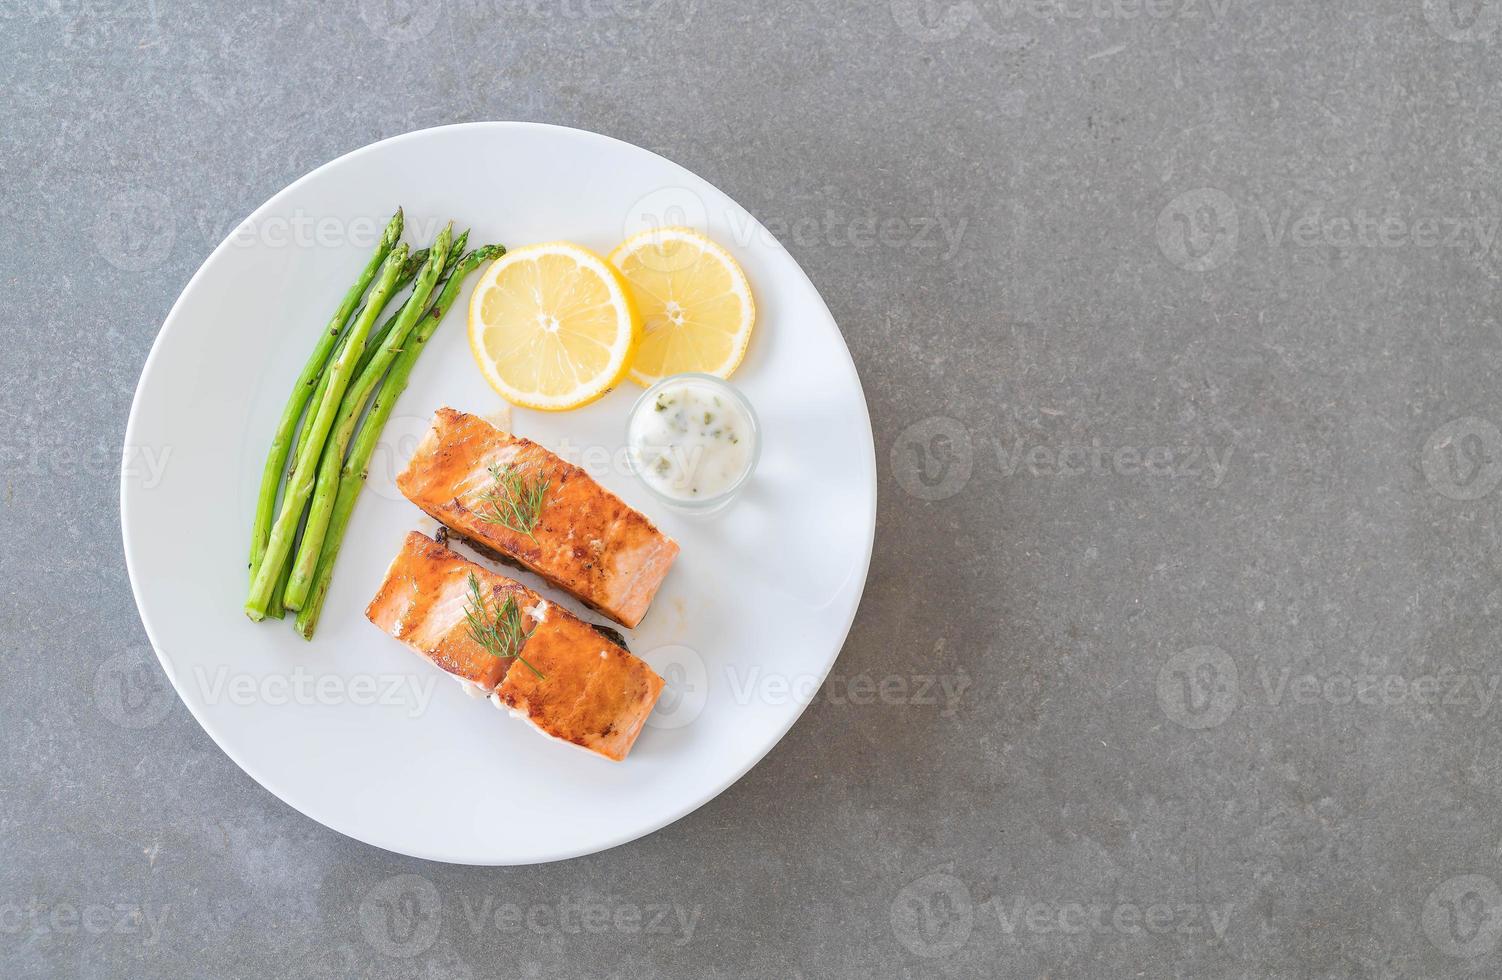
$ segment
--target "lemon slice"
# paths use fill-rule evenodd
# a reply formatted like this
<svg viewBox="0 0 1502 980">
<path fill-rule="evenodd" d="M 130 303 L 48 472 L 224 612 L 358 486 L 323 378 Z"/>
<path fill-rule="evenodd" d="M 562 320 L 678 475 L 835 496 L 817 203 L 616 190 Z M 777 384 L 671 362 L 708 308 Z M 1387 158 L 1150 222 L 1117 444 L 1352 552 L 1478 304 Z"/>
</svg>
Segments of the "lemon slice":
<svg viewBox="0 0 1502 980">
<path fill-rule="evenodd" d="M 473 355 L 490 385 L 507 400 L 525 407 L 555 411 L 577 408 L 602 396 L 626 375 L 641 335 L 640 320 L 619 272 L 595 252 L 566 241 L 522 247 L 497 259 L 481 276 L 472 295 L 469 313 L 469 339 Z"/>
<path fill-rule="evenodd" d="M 630 285 L 632 298 L 643 318 L 644 332 L 630 371 L 631 380 L 646 387 L 671 374 L 692 371 L 728 378 L 744 357 L 755 320 L 755 308 L 748 281 L 738 264 L 724 248 L 690 228 L 670 227 L 649 230 L 627 239 L 608 256 Z"/>
</svg>

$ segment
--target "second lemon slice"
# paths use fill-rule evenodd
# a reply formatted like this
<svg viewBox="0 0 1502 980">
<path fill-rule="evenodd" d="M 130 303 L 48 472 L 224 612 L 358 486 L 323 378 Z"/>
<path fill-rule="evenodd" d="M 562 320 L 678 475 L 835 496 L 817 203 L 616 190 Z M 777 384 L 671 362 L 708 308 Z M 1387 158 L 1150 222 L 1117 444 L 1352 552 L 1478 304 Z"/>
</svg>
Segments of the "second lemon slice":
<svg viewBox="0 0 1502 980">
<path fill-rule="evenodd" d="M 481 276 L 472 295 L 469 314 L 469 341 L 476 360 L 490 385 L 510 402 L 527 407 L 555 411 L 578 407 L 597 399 L 626 376 L 641 336 L 640 319 L 619 272 L 601 257 L 584 247 L 566 242 L 555 242 L 518 248 L 497 259 Z"/>
<path fill-rule="evenodd" d="M 669 227 L 646 231 L 625 241 L 610 254 L 610 260 L 626 278 L 644 322 L 643 338 L 630 372 L 631 379 L 646 387 L 669 375 L 692 371 L 728 378 L 744 357 L 755 320 L 755 308 L 747 278 L 728 251 L 702 234 L 689 228 Z"/>
</svg>

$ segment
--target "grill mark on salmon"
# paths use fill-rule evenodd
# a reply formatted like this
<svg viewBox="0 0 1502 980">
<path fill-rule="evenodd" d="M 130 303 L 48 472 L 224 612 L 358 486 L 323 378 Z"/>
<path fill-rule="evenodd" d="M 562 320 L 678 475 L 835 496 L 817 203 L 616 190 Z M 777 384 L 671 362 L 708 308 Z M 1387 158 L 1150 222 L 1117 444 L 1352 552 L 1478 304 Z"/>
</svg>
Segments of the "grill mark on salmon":
<svg viewBox="0 0 1502 980">
<path fill-rule="evenodd" d="M 397 478 L 397 486 L 409 500 L 487 555 L 530 571 L 618 623 L 633 628 L 641 621 L 678 553 L 678 544 L 657 530 L 651 521 L 594 481 L 584 470 L 571 464 L 532 441 L 503 432 L 481 418 L 441 407 L 405 470 Z M 516 466 L 530 481 L 549 480 L 540 515 L 531 536 L 483 519 L 490 509 L 482 497 L 493 488 L 492 467 Z"/>
<path fill-rule="evenodd" d="M 366 613 L 371 622 L 444 670 L 491 693 L 493 701 L 549 735 L 618 762 L 626 757 L 661 693 L 664 681 L 638 658 L 606 639 L 592 626 L 550 602 L 540 622 L 530 611 L 546 601 L 527 587 L 469 561 L 417 531 L 409 533 Z M 468 635 L 465 613 L 471 573 L 495 604 L 511 595 L 524 612 L 523 622 L 528 631 L 520 657 L 543 674 L 542 679 L 519 660 L 494 657 Z"/>
</svg>

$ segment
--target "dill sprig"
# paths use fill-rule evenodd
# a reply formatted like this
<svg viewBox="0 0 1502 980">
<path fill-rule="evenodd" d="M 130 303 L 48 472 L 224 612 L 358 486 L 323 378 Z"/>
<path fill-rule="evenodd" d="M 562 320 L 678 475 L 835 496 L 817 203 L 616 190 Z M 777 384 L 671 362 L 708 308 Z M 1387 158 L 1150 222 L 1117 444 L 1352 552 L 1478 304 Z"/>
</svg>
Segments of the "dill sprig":
<svg viewBox="0 0 1502 980">
<path fill-rule="evenodd" d="M 540 518 L 544 496 L 550 484 L 546 478 L 529 482 L 523 472 L 514 465 L 502 466 L 493 464 L 488 467 L 492 480 L 492 487 L 477 498 L 489 508 L 476 514 L 483 523 L 499 525 L 526 536 L 537 544 L 534 529 Z"/>
<path fill-rule="evenodd" d="M 469 594 L 465 609 L 465 616 L 468 636 L 491 655 L 500 659 L 515 659 L 524 664 L 541 679 L 546 679 L 539 670 L 521 657 L 521 650 L 527 636 L 522 624 L 522 613 L 513 596 L 508 594 L 500 605 L 493 608 L 474 572 L 468 575 Z"/>
</svg>

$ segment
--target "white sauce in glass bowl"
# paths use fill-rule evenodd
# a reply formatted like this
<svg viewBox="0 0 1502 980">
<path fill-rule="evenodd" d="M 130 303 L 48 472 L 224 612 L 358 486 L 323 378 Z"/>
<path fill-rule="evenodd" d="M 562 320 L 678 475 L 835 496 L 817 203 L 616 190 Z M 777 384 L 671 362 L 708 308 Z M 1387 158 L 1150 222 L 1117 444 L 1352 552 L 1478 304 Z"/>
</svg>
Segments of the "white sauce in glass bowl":
<svg viewBox="0 0 1502 980">
<path fill-rule="evenodd" d="M 666 380 L 638 404 L 628 426 L 628 443 L 634 470 L 647 485 L 666 498 L 687 502 L 709 500 L 722 495 L 741 481 L 754 461 L 756 428 L 739 399 L 707 379 L 689 377 Z"/>
</svg>

